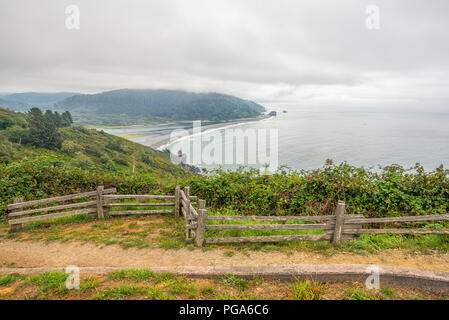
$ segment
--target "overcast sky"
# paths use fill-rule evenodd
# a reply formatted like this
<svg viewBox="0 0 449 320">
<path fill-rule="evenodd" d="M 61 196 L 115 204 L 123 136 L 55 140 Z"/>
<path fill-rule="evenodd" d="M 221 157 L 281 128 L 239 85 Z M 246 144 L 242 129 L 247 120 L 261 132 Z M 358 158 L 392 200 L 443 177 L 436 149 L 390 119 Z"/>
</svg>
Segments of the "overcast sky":
<svg viewBox="0 0 449 320">
<path fill-rule="evenodd" d="M 409 105 L 449 107 L 449 0 L 443 0 L 383 0 L 276 1 L 248 0 L 147 0 L 94 0 L 38 0 L 0 0 L 0 92 L 47 91 L 70 91 L 90 93 L 121 88 L 163 88 L 205 92 L 211 91 L 232 94 L 246 99 L 297 101 L 302 104 Z M 66 6 L 76 4 L 80 10 L 80 30 L 66 29 Z M 377 5 L 379 9 L 380 29 L 371 30 L 366 27 L 367 5 Z"/>
</svg>

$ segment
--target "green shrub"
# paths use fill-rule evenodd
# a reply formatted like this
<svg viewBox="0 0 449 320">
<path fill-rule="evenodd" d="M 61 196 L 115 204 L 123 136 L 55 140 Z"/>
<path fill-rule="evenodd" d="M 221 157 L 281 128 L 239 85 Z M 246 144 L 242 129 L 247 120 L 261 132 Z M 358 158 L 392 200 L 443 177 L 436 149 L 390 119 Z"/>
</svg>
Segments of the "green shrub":
<svg viewBox="0 0 449 320">
<path fill-rule="evenodd" d="M 255 169 L 246 170 L 242 168 L 233 172 L 226 172 L 222 170 L 217 170 L 207 177 L 193 177 L 189 182 L 191 193 L 199 196 L 207 201 L 208 205 L 217 208 L 225 208 L 246 215 L 313 215 L 334 214 L 337 200 L 345 200 L 348 214 L 362 214 L 369 217 L 377 217 L 411 215 L 447 214 L 449 205 L 449 183 L 448 170 L 438 169 L 427 173 L 419 164 L 410 170 L 406 170 L 400 166 L 394 165 L 384 168 L 377 172 L 355 167 L 343 163 L 339 165 L 328 164 L 321 169 L 306 171 L 288 171 L 283 168 L 274 174 L 270 175 L 261 175 L 259 171 Z"/>
</svg>

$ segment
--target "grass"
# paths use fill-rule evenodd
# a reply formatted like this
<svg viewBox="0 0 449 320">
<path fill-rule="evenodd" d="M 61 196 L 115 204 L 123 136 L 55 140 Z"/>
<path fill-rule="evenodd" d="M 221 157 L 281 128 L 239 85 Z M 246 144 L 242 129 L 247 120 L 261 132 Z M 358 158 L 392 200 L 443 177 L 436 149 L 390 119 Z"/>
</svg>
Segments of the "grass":
<svg viewBox="0 0 449 320">
<path fill-rule="evenodd" d="M 156 248 L 175 249 L 187 246 L 184 239 L 184 225 L 182 220 L 171 217 L 167 215 L 141 216 L 137 216 L 122 218 L 108 217 L 101 221 L 99 221 L 86 215 L 70 217 L 63 220 L 59 219 L 54 221 L 50 221 L 31 223 L 24 226 L 24 231 L 17 233 L 9 232 L 7 226 L 0 227 L 0 241 L 4 240 L 30 241 L 61 242 L 80 241 L 84 243 L 92 243 L 101 246 L 114 245 L 118 245 L 125 249 L 130 248 L 136 248 L 140 249 L 152 247 Z"/>
<path fill-rule="evenodd" d="M 102 282 L 98 279 L 92 278 L 89 277 L 84 280 L 83 283 L 80 283 L 80 289 L 82 293 L 92 291 L 99 287 L 100 286 Z"/>
<path fill-rule="evenodd" d="M 378 290 L 369 290 L 354 282 L 351 287 L 345 289 L 345 294 L 344 299 L 351 300 L 392 300 L 396 299 L 397 295 L 395 293 L 393 288 L 388 286 L 383 286 Z M 409 296 L 407 299 L 411 299 Z"/>
<path fill-rule="evenodd" d="M 44 296 L 51 294 L 66 295 L 69 291 L 65 284 L 65 282 L 69 275 L 65 273 L 57 271 L 53 271 L 51 272 L 47 272 L 41 275 L 37 275 L 32 277 L 28 279 L 26 283 L 36 284 L 40 293 Z"/>
<path fill-rule="evenodd" d="M 303 281 L 297 280 L 292 284 L 291 290 L 292 296 L 294 300 L 321 300 L 322 297 L 325 290 L 325 286 L 319 282 L 308 280 Z"/>
<path fill-rule="evenodd" d="M 122 284 L 123 285 L 113 286 L 115 287 L 105 289 L 101 294 L 94 295 L 91 299 L 96 300 L 119 300 L 123 299 L 128 296 L 138 295 L 139 294 L 143 294 L 145 291 L 145 287 L 141 286 L 134 285 Z"/>
<path fill-rule="evenodd" d="M 8 274 L 10 275 L 0 276 L 0 285 L 8 285 L 13 283 L 17 281 L 18 280 L 23 278 L 24 277 L 18 274 Z"/>
<path fill-rule="evenodd" d="M 0 286 L 0 299 L 61 299 L 104 300 L 146 299 L 153 300 L 182 299 L 193 299 L 197 300 L 210 299 L 225 300 L 282 299 L 316 300 L 341 299 L 363 300 L 406 299 L 449 299 L 448 295 L 436 294 L 428 291 L 415 289 L 407 289 L 399 287 L 383 287 L 379 290 L 366 290 L 362 283 L 321 283 L 311 280 L 299 281 L 301 280 L 285 281 L 273 280 L 257 277 L 250 279 L 243 279 L 234 275 L 230 275 L 217 279 L 192 279 L 168 273 L 156 273 L 149 269 L 129 269 L 103 275 L 81 275 L 80 284 L 80 290 L 70 290 L 65 287 L 65 280 L 68 275 L 61 272 L 49 272 L 39 275 L 20 276 L 16 275 L 0 275 L 0 279 L 5 279 Z"/>
<path fill-rule="evenodd" d="M 124 280 L 145 281 L 149 280 L 155 277 L 155 276 L 154 272 L 148 269 L 131 269 L 129 270 L 122 270 L 114 272 L 109 275 L 109 279 L 113 279 L 113 280 L 117 279 Z"/>
<path fill-rule="evenodd" d="M 49 242 L 54 241 L 62 242 L 79 241 L 86 243 L 93 243 L 100 246 L 113 245 L 118 245 L 125 249 L 130 248 L 153 248 L 174 249 L 187 248 L 195 251 L 193 244 L 185 242 L 184 219 L 176 219 L 169 214 L 152 216 L 108 217 L 100 222 L 87 215 L 69 217 L 47 222 L 38 222 L 27 224 L 23 232 L 19 233 L 9 233 L 7 226 L 0 226 L 0 240 L 34 241 L 41 240 Z M 365 255 L 379 252 L 383 250 L 394 249 L 406 250 L 409 252 L 426 254 L 436 252 L 449 252 L 449 235 L 419 235 L 379 234 L 377 235 L 361 235 L 357 239 L 344 241 L 338 246 L 334 246 L 328 241 L 297 241 L 270 243 L 236 243 L 207 245 L 201 249 L 205 251 L 220 248 L 225 250 L 223 254 L 227 257 L 232 257 L 238 252 L 247 253 L 251 251 L 279 251 L 288 254 L 298 250 L 308 249 L 320 254 L 327 255 L 343 252 Z M 262 235 L 320 233 L 320 230 L 303 231 L 287 230 L 276 231 L 270 230 L 208 230 L 205 237 L 249 236 Z M 233 223 L 228 221 L 216 221 L 213 223 Z M 254 224 L 254 222 L 246 221 L 245 224 Z M 296 223 L 304 223 L 304 221 L 296 221 Z M 286 223 L 295 223 L 295 221 L 289 221 Z"/>
<path fill-rule="evenodd" d="M 232 286 L 237 288 L 242 291 L 246 291 L 244 290 L 248 289 L 249 285 L 247 281 L 237 276 L 233 275 L 227 275 L 229 276 L 224 276 L 221 280 L 222 283 L 227 286 Z"/>
</svg>

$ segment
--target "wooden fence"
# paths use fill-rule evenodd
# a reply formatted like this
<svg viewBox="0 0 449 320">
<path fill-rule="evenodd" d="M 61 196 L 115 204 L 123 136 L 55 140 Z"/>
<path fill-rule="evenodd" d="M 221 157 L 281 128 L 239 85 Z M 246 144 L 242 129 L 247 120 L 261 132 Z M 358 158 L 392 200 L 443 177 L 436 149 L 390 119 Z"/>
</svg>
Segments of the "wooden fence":
<svg viewBox="0 0 449 320">
<path fill-rule="evenodd" d="M 115 188 L 105 189 L 100 185 L 96 191 L 87 192 L 25 202 L 21 199 L 15 199 L 13 204 L 7 206 L 10 227 L 12 231 L 17 231 L 22 229 L 24 223 L 47 220 L 84 214 L 96 214 L 99 220 L 107 216 L 139 215 L 173 213 L 175 217 L 183 216 L 185 220 L 185 238 L 187 242 L 193 242 L 200 247 L 205 244 L 239 242 L 261 242 L 302 241 L 306 240 L 317 241 L 329 240 L 336 245 L 343 240 L 352 239 L 361 234 L 449 234 L 449 229 L 409 228 L 381 229 L 363 228 L 363 224 L 401 223 L 408 222 L 449 220 L 449 214 L 418 216 L 377 218 L 364 218 L 363 215 L 346 214 L 345 203 L 341 201 L 338 202 L 335 215 L 317 216 L 207 216 L 206 201 L 190 195 L 189 186 L 182 190 L 178 185 L 173 195 L 118 195 Z M 305 234 L 262 236 L 253 236 L 210 238 L 205 237 L 206 230 L 321 230 L 323 234 Z M 208 224 L 207 221 L 262 222 L 270 222 L 270 224 Z M 304 223 L 291 224 L 287 221 L 300 221 Z"/>
<path fill-rule="evenodd" d="M 304 241 L 306 240 L 317 241 L 329 240 L 334 244 L 338 244 L 343 240 L 354 239 L 357 235 L 364 234 L 379 234 L 383 233 L 400 234 L 449 234 L 449 229 L 429 229 L 425 228 L 415 229 L 406 228 L 396 229 L 363 229 L 363 224 L 389 223 L 396 223 L 426 221 L 449 220 L 449 215 L 408 216 L 404 217 L 380 218 L 364 218 L 363 215 L 346 214 L 345 203 L 339 200 L 335 215 L 317 216 L 207 216 L 205 208 L 191 218 L 190 227 L 196 236 L 195 243 L 200 246 L 204 244 L 243 242 L 269 242 L 292 241 Z M 207 230 L 322 230 L 324 234 L 308 234 L 286 235 L 260 236 L 226 237 L 218 238 L 205 238 L 204 235 Z M 206 221 L 232 221 L 279 222 L 280 224 L 207 224 Z M 292 224 L 286 224 L 287 221 L 294 221 L 313 222 L 315 223 Z"/>
<path fill-rule="evenodd" d="M 117 192 L 115 188 L 105 189 L 102 187 L 98 187 L 96 191 L 87 192 L 31 201 L 24 202 L 22 198 L 18 198 L 14 200 L 14 203 L 7 206 L 9 222 L 10 227 L 12 231 L 18 231 L 22 229 L 24 223 L 47 220 L 84 214 L 97 214 L 102 217 L 101 203 L 101 199 L 106 195 Z M 81 200 L 88 200 L 81 202 L 75 202 Z M 92 197 L 96 200 L 91 200 Z M 26 210 L 23 208 L 29 208 Z"/>
<path fill-rule="evenodd" d="M 206 203 L 204 200 L 200 200 L 199 201 L 196 196 L 190 196 L 190 187 L 185 187 L 183 191 L 178 185 L 175 190 L 175 196 L 179 204 L 178 207 L 179 211 L 177 210 L 174 215 L 178 217 L 180 212 L 185 219 L 185 223 L 186 241 L 191 242 L 196 239 L 196 242 L 202 236 L 197 234 L 202 228 L 198 229 L 198 218 L 200 214 L 205 214 L 206 208 Z M 198 200 L 196 203 L 190 200 Z M 194 207 L 197 205 L 197 208 Z"/>
<path fill-rule="evenodd" d="M 9 222 L 11 231 L 20 231 L 23 227 L 24 223 L 49 220 L 65 217 L 86 214 L 96 215 L 100 220 L 107 216 L 140 215 L 170 213 L 179 213 L 179 202 L 180 193 L 172 195 L 118 195 L 115 188 L 106 189 L 102 186 L 99 186 L 96 191 L 87 192 L 24 202 L 22 198 L 15 199 L 13 204 L 7 206 Z M 191 196 L 189 199 L 196 198 Z M 25 211 L 24 212 L 24 208 L 29 208 Z"/>
</svg>

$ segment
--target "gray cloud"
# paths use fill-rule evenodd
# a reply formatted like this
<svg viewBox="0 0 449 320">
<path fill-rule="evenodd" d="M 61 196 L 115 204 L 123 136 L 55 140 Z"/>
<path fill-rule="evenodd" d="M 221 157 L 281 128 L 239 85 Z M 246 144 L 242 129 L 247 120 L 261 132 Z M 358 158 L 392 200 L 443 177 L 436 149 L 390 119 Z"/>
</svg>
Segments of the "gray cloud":
<svg viewBox="0 0 449 320">
<path fill-rule="evenodd" d="M 449 4 L 446 0 L 415 1 L 409 0 L 386 1 L 374 0 L 327 1 L 195 0 L 109 1 L 67 0 L 1 0 L 0 23 L 0 91 L 75 91 L 92 92 L 120 88 L 173 88 L 198 91 L 217 91 L 251 99 L 275 99 L 296 100 L 304 103 L 347 104 L 415 104 L 426 105 L 431 102 L 446 106 L 449 99 L 449 22 L 447 15 Z M 65 28 L 65 7 L 70 4 L 77 4 L 81 12 L 81 30 L 70 31 Z M 373 4 L 380 8 L 380 30 L 367 30 L 365 26 L 366 7 Z"/>
</svg>

